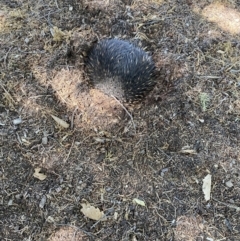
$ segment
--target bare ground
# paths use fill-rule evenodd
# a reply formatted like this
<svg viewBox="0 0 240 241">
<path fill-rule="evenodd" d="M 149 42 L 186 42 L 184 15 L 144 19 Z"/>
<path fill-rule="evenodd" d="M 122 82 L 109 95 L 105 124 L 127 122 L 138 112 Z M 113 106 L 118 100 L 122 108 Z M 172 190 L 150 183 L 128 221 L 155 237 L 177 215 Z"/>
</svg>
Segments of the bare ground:
<svg viewBox="0 0 240 241">
<path fill-rule="evenodd" d="M 114 1 L 61 0 L 51 1 L 10 1 L 0 0 L 0 179 L 0 240 L 50 240 L 128 240 L 225 241 L 240 241 L 240 153 L 239 149 L 240 131 L 240 75 L 240 24 L 240 7 L 238 1 L 194 1 L 190 0 Z M 105 37 L 117 37 L 130 40 L 143 47 L 153 55 L 158 71 L 158 84 L 142 103 L 127 107 L 133 118 L 134 124 L 120 105 L 115 100 L 88 86 L 83 62 L 88 49 L 94 42 Z M 107 221 L 94 221 L 82 214 L 81 203 L 88 203 L 104 212 Z M 202 180 L 208 174 L 212 174 L 211 200 L 205 201 L 202 189 Z M 69 123 L 69 128 L 65 129 L 57 124 L 50 115 L 54 115 Z M 41 168 L 42 177 L 46 176 L 44 180 L 34 177 L 35 168 Z M 145 207 L 132 202 L 134 198 L 144 201 Z"/>
</svg>

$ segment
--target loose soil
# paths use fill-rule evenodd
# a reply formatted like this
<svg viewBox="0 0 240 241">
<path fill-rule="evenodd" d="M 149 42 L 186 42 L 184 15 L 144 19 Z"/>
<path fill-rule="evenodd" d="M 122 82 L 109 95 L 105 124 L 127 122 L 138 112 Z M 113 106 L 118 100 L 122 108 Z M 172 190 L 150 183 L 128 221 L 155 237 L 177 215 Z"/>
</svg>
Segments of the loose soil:
<svg viewBox="0 0 240 241">
<path fill-rule="evenodd" d="M 125 0 L 92 1 L 84 0 L 25 1 L 21 0 L 0 0 L 0 188 L 0 239 L 5 241 L 14 240 L 62 241 L 103 240 L 218 241 L 240 241 L 240 235 L 240 92 L 240 6 L 237 0 L 226 1 L 160 0 L 137 1 Z M 128 40 L 143 48 L 152 55 L 157 67 L 157 86 L 141 103 L 126 106 L 131 118 L 120 103 L 89 85 L 84 62 L 90 47 L 100 39 L 114 37 Z M 104 219 L 97 221 L 90 219 L 81 212 L 81 203 L 87 203 L 105 213 Z M 202 189 L 203 179 L 208 173 L 212 175 L 211 198 L 206 202 Z M 53 119 L 52 114 L 70 124 L 68 128 L 64 128 Z M 132 202 L 136 198 L 144 202 L 145 206 Z M 41 168 L 39 176 L 34 175 L 36 168 Z"/>
</svg>

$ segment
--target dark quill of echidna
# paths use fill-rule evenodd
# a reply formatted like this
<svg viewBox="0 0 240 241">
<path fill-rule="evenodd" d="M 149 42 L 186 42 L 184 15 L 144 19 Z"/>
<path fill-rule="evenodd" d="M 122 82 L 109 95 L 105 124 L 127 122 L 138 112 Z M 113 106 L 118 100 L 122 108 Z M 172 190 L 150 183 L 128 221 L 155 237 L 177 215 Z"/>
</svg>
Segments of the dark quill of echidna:
<svg viewBox="0 0 240 241">
<path fill-rule="evenodd" d="M 140 48 L 127 41 L 118 39 L 105 39 L 100 41 L 89 51 L 86 63 L 87 71 L 89 75 L 90 82 L 93 86 L 109 96 L 113 96 L 123 102 L 134 102 L 138 101 L 151 91 L 156 83 L 156 81 L 154 77 L 155 67 L 152 57 Z"/>
</svg>

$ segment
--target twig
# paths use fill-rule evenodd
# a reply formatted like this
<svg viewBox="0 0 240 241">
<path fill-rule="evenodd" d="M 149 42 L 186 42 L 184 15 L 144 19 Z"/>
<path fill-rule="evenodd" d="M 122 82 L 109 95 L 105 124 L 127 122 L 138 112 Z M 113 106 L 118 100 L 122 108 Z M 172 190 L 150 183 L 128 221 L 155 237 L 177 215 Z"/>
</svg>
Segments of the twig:
<svg viewBox="0 0 240 241">
<path fill-rule="evenodd" d="M 71 123 L 71 129 L 73 129 L 73 125 L 74 117 L 75 113 L 78 108 L 79 107 L 76 107 L 73 112 L 72 114 Z"/>
<path fill-rule="evenodd" d="M 22 141 L 18 133 L 16 131 L 17 138 L 20 144 L 22 145 Z"/>
<path fill-rule="evenodd" d="M 15 102 L 11 95 L 10 94 L 0 82 L 0 85 L 4 91 L 8 94 L 9 97 L 13 102 L 15 105 Z"/>
<path fill-rule="evenodd" d="M 4 57 L 4 63 L 5 67 L 7 67 L 6 60 L 7 62 L 8 55 L 11 50 L 13 47 L 10 47 L 8 51 Z"/>
<path fill-rule="evenodd" d="M 236 209 L 236 211 L 240 211 L 240 207 L 236 206 L 237 205 L 228 204 L 224 202 L 222 202 L 214 198 L 212 199 L 230 208 Z"/>
<path fill-rule="evenodd" d="M 59 9 L 58 3 L 57 0 L 55 0 L 56 7 Z"/>
<path fill-rule="evenodd" d="M 132 116 L 124 106 L 115 96 L 111 95 L 112 98 L 115 99 L 118 104 L 123 108 L 130 118 L 134 128 L 135 132 L 136 135 L 136 127 Z"/>
<path fill-rule="evenodd" d="M 76 138 L 74 138 L 71 146 L 67 156 L 65 160 L 64 159 L 64 163 L 66 163 L 69 157 L 74 143 L 75 139 Z"/>
<path fill-rule="evenodd" d="M 51 17 L 50 19 L 51 11 L 49 11 L 47 21 L 50 27 L 51 27 L 52 29 L 53 25 L 51 22 Z"/>
<path fill-rule="evenodd" d="M 195 77 L 202 79 L 201 78 L 215 79 L 219 79 L 223 77 L 221 76 L 212 76 L 202 75 L 200 76 L 201 75 Z"/>
<path fill-rule="evenodd" d="M 27 97 L 30 99 L 44 97 L 49 97 L 53 95 L 36 95 L 38 96 L 33 96 Z"/>
<path fill-rule="evenodd" d="M 164 152 L 161 148 L 157 148 L 160 152 L 164 154 L 168 159 L 172 160 L 172 157 L 171 157 Z"/>
<path fill-rule="evenodd" d="M 108 214 L 112 213 L 114 209 L 113 208 L 109 208 L 111 209 L 107 210 L 106 214 L 103 215 L 102 218 L 101 218 L 94 224 L 89 228 L 91 229 L 95 228 L 96 225 L 100 222 L 104 220 L 106 220 L 106 219 L 108 215 Z"/>
</svg>

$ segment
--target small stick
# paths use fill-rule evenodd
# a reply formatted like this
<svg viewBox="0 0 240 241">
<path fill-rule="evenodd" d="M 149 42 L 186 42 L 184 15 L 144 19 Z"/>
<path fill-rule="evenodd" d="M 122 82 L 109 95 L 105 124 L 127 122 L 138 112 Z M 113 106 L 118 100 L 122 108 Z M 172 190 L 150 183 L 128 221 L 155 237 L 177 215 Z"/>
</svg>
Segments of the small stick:
<svg viewBox="0 0 240 241">
<path fill-rule="evenodd" d="M 75 141 L 75 139 L 74 137 L 72 144 L 70 148 L 67 156 L 64 161 L 64 163 L 66 163 L 69 157 L 73 146 Z"/>
<path fill-rule="evenodd" d="M 132 116 L 125 107 L 115 96 L 111 95 L 112 98 L 116 100 L 119 105 L 123 108 L 130 118 L 134 128 L 135 132 L 136 135 L 136 127 Z"/>
<path fill-rule="evenodd" d="M 107 214 L 105 214 L 94 224 L 89 228 L 91 229 L 95 228 L 96 225 L 101 221 L 106 220 L 108 213 L 109 215 L 112 211 L 113 213 L 113 210 L 115 209 L 111 208 L 105 213 Z"/>
<path fill-rule="evenodd" d="M 13 47 L 10 47 L 4 58 L 4 63 L 5 67 L 7 67 L 7 63 L 6 63 L 8 56 L 9 53 Z"/>
<path fill-rule="evenodd" d="M 230 208 L 236 209 L 237 213 L 238 212 L 240 211 L 240 207 L 239 207 L 235 205 L 230 204 L 223 202 L 220 201 L 214 198 L 212 199 Z"/>
<path fill-rule="evenodd" d="M 15 105 L 15 102 L 12 96 L 11 95 L 5 88 L 2 84 L 1 82 L 0 85 L 4 91 L 5 91 L 8 96 L 13 102 Z"/>
<path fill-rule="evenodd" d="M 74 121 L 74 117 L 76 110 L 77 112 L 78 107 L 76 107 L 73 112 L 72 114 L 71 123 L 71 129 L 73 129 Z"/>
<path fill-rule="evenodd" d="M 55 0 L 55 3 L 58 9 L 59 9 L 58 3 L 57 0 Z"/>
</svg>

